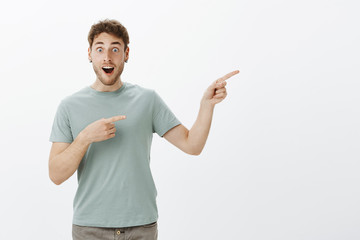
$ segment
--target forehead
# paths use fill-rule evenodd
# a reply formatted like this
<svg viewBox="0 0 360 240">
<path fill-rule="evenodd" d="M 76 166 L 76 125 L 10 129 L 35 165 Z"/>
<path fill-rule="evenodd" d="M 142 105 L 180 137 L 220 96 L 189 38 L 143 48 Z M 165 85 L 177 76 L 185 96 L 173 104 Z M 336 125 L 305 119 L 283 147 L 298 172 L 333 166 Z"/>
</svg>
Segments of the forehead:
<svg viewBox="0 0 360 240">
<path fill-rule="evenodd" d="M 110 45 L 116 43 L 121 45 L 124 46 L 124 43 L 122 39 L 112 34 L 107 33 L 103 32 L 94 37 L 93 45 L 98 44 Z"/>
</svg>

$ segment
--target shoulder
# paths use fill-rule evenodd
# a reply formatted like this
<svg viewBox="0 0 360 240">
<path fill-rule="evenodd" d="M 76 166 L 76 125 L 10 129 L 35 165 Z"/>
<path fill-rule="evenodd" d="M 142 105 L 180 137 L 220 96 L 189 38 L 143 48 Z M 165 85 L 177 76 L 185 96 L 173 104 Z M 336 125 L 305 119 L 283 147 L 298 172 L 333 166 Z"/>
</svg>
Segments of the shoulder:
<svg viewBox="0 0 360 240">
<path fill-rule="evenodd" d="M 59 107 L 64 108 L 65 108 L 68 106 L 70 106 L 77 102 L 85 100 L 87 98 L 89 98 L 90 94 L 89 95 L 88 87 L 85 87 L 71 94 L 64 97 L 61 101 Z"/>
<path fill-rule="evenodd" d="M 143 97 L 148 97 L 153 98 L 156 94 L 155 90 L 148 88 L 143 87 L 139 85 L 126 82 L 126 91 L 128 94 L 132 94 Z"/>
</svg>

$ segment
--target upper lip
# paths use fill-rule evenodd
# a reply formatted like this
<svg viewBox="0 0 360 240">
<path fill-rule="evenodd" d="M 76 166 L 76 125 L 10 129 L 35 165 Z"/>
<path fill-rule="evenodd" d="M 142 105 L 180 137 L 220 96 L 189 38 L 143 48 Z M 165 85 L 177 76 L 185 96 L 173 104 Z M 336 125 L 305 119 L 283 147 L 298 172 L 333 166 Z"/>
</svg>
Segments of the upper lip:
<svg viewBox="0 0 360 240">
<path fill-rule="evenodd" d="M 114 66 L 110 65 L 103 65 L 102 68 L 106 67 L 115 68 Z"/>
</svg>

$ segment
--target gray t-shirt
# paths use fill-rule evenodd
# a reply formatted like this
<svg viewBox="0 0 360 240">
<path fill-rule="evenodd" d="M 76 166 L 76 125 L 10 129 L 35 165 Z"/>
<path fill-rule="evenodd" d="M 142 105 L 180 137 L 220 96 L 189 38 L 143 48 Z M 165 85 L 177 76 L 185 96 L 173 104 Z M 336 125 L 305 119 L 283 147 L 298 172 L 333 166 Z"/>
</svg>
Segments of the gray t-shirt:
<svg viewBox="0 0 360 240">
<path fill-rule="evenodd" d="M 107 118 L 119 115 L 126 115 L 126 119 L 115 122 L 116 130 L 115 137 L 101 142 L 91 143 L 78 168 L 78 187 L 74 201 L 74 209 L 73 224 L 82 226 L 109 227 L 115 228 L 142 225 L 157 221 L 158 217 L 156 198 L 157 193 L 150 168 L 150 153 L 152 138 L 155 132 L 162 137 L 167 131 L 181 123 L 175 116 L 155 91 L 125 82 L 121 88 L 113 92 L 100 92 L 88 86 L 72 95 L 65 98 L 59 105 L 54 121 L 50 138 L 50 142 L 64 142 L 71 143 L 84 128 L 91 123 L 102 118 Z"/>
</svg>

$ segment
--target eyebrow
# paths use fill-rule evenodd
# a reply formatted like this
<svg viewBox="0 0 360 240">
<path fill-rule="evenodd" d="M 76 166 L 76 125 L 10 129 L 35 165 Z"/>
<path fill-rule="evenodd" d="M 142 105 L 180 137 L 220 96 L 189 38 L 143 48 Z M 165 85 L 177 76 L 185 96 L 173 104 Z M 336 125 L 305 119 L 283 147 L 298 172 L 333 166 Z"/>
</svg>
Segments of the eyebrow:
<svg viewBox="0 0 360 240">
<path fill-rule="evenodd" d="M 119 42 L 112 42 L 111 45 L 123 45 Z M 96 42 L 94 45 L 105 44 L 102 42 Z"/>
</svg>

